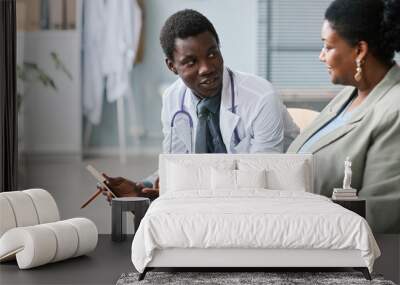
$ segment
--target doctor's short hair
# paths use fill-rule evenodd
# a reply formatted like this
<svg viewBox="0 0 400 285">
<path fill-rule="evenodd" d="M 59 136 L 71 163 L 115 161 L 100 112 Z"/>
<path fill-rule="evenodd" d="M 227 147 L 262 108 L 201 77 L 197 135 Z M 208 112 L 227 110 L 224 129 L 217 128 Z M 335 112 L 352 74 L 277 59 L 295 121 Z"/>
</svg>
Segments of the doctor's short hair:
<svg viewBox="0 0 400 285">
<path fill-rule="evenodd" d="M 354 47 L 360 41 L 364 41 L 368 43 L 369 49 L 374 56 L 383 63 L 390 65 L 392 62 L 396 52 L 400 52 L 400 0 L 334 0 L 327 9 L 325 13 L 325 18 L 333 29 L 345 40 Z"/>
<path fill-rule="evenodd" d="M 181 39 L 185 39 L 191 36 L 196 36 L 204 32 L 210 32 L 214 36 L 216 41 L 218 45 L 220 44 L 218 35 L 212 23 L 202 14 L 194 10 L 190 9 L 186 9 L 177 12 L 172 15 L 167 19 L 162 28 L 160 34 L 160 43 L 162 48 L 165 55 L 168 59 L 173 60 L 173 54 L 175 46 L 175 41 L 177 38 Z"/>
</svg>

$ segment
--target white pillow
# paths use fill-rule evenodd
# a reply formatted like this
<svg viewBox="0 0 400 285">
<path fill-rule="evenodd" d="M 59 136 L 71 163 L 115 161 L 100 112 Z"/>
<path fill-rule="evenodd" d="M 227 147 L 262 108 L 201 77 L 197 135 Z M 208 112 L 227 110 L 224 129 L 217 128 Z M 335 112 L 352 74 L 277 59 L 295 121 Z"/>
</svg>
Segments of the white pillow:
<svg viewBox="0 0 400 285">
<path fill-rule="evenodd" d="M 236 170 L 237 182 L 237 188 L 267 188 L 267 171 L 264 169 L 260 170 Z"/>
<path fill-rule="evenodd" d="M 222 189 L 227 190 L 237 190 L 243 188 L 266 188 L 266 173 L 265 169 L 261 170 L 241 170 L 217 169 L 213 168 L 211 171 L 211 188 L 214 190 Z"/>
<path fill-rule="evenodd" d="M 267 188 L 275 190 L 305 191 L 312 189 L 308 178 L 309 176 L 309 171 L 308 162 L 304 160 L 272 159 L 267 160 L 259 159 L 238 159 L 238 166 L 239 170 L 259 170 L 266 169 L 267 173 Z"/>
<path fill-rule="evenodd" d="M 292 168 L 286 171 L 275 169 L 268 171 L 268 175 L 269 187 L 272 189 L 286 190 L 295 191 L 300 191 L 305 192 L 309 189 L 308 184 L 306 178 L 306 168 L 304 163 L 300 164 L 294 164 Z"/>
<path fill-rule="evenodd" d="M 211 189 L 213 190 L 222 189 L 231 190 L 235 190 L 236 188 L 236 170 L 222 169 L 218 169 L 212 168 L 211 173 Z"/>
<path fill-rule="evenodd" d="M 213 161 L 207 160 L 202 161 L 199 164 L 199 160 L 194 164 L 194 160 L 188 159 L 189 160 L 171 161 L 167 161 L 166 166 L 167 179 L 166 180 L 167 191 L 181 191 L 197 189 L 202 190 L 211 190 L 211 169 L 224 169 L 229 170 L 234 168 L 234 161 L 218 160 Z"/>
</svg>

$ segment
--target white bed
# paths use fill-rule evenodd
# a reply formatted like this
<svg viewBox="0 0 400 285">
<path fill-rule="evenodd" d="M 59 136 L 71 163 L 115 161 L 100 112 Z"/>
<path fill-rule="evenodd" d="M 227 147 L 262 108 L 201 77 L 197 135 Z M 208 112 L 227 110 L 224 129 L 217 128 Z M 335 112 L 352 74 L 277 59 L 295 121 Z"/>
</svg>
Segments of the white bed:
<svg viewBox="0 0 400 285">
<path fill-rule="evenodd" d="M 160 155 L 160 197 L 153 202 L 142 221 L 135 235 L 132 246 L 132 262 L 143 278 L 147 270 L 156 267 L 343 267 L 361 268 L 366 278 L 370 278 L 369 274 L 372 270 L 374 261 L 381 253 L 365 219 L 319 195 L 312 194 L 313 164 L 311 155 L 254 154 L 226 155 L 205 154 L 207 155 Z"/>
</svg>

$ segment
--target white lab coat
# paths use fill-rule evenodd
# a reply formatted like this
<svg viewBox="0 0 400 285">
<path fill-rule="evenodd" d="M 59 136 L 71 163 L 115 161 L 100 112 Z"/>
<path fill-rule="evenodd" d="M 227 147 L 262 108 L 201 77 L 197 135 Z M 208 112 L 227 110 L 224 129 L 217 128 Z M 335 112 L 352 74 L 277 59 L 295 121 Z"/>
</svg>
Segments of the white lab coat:
<svg viewBox="0 0 400 285">
<path fill-rule="evenodd" d="M 83 75 L 83 105 L 84 113 L 92 124 L 96 124 L 100 123 L 104 91 L 104 79 L 107 78 L 106 91 L 108 101 L 112 102 L 123 96 L 132 94 L 130 73 L 138 48 L 142 23 L 141 9 L 138 5 L 136 0 L 84 0 L 84 16 L 83 39 L 84 54 Z"/>
<path fill-rule="evenodd" d="M 139 42 L 141 23 L 141 12 L 140 8 L 135 0 L 107 0 L 105 3 L 105 19 L 103 32 L 104 36 L 104 45 L 102 59 L 102 69 L 105 76 L 107 76 L 106 92 L 108 101 L 112 102 L 123 96 L 130 95 L 132 91 L 131 87 L 130 72 L 132 69 Z"/>
<path fill-rule="evenodd" d="M 229 74 L 226 68 L 224 70 L 220 112 L 220 128 L 222 137 L 228 153 L 284 152 L 293 139 L 299 134 L 299 130 L 288 113 L 279 96 L 270 83 L 264 79 L 254 75 L 234 71 L 235 99 L 236 114 L 232 112 L 231 93 L 231 87 Z M 164 153 L 190 153 L 194 151 L 196 129 L 197 127 L 196 100 L 190 89 L 186 88 L 182 80 L 179 79 L 168 88 L 163 96 L 162 117 L 162 124 L 164 137 L 163 148 Z M 180 110 L 181 99 L 185 91 L 184 110 L 189 113 L 193 121 L 193 131 L 189 127 L 188 117 L 181 114 L 176 117 L 173 128 L 171 128 L 171 120 L 175 113 Z M 234 135 L 236 127 L 241 142 L 235 142 Z"/>
<path fill-rule="evenodd" d="M 102 70 L 103 41 L 104 5 L 104 1 L 94 0 L 87 0 L 83 2 L 83 15 L 84 19 L 83 32 L 83 40 L 82 38 L 84 52 L 83 61 L 83 112 L 88 119 L 93 124 L 97 124 L 100 122 L 102 109 L 104 86 L 104 74 Z"/>
</svg>

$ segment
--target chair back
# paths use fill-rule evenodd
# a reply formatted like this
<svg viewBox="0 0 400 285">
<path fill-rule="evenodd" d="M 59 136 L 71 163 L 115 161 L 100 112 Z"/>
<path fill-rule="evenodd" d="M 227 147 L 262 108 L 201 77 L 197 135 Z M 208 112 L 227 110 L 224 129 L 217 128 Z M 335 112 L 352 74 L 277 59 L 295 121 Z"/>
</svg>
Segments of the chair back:
<svg viewBox="0 0 400 285">
<path fill-rule="evenodd" d="M 288 108 L 287 110 L 293 119 L 300 129 L 300 133 L 319 115 L 319 112 L 313 110 L 300 108 Z"/>
</svg>

